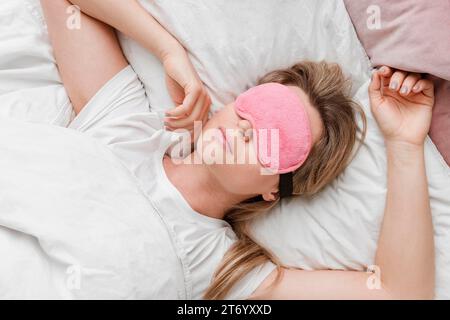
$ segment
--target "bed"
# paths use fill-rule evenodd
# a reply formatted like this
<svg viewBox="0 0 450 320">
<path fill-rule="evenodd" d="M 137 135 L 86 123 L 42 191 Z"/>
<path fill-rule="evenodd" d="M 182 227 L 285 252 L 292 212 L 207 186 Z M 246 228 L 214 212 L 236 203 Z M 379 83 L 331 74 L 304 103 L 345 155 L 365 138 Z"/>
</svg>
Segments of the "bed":
<svg viewBox="0 0 450 320">
<path fill-rule="evenodd" d="M 194 64 L 213 99 L 213 110 L 233 100 L 241 92 L 254 85 L 257 78 L 274 69 L 288 66 L 302 59 L 337 61 L 353 81 L 353 95 L 366 111 L 369 123 L 367 140 L 353 162 L 341 177 L 320 194 L 311 199 L 287 199 L 271 213 L 260 218 L 251 226 L 255 238 L 278 256 L 284 264 L 309 270 L 316 269 L 366 270 L 373 262 L 383 213 L 386 190 L 386 163 L 383 139 L 370 112 L 367 90 L 371 72 L 370 62 L 358 38 L 343 1 L 302 1 L 288 0 L 283 2 L 250 0 L 231 3 L 225 0 L 210 1 L 204 0 L 141 0 L 143 6 L 153 14 L 158 21 L 177 37 L 188 51 Z M 20 121 L 66 127 L 74 116 L 71 105 L 59 78 L 38 0 L 3 0 L 0 4 L 0 117 Z M 36 241 L 28 238 L 27 229 L 10 222 L 7 226 L 1 223 L 7 215 L 0 198 L 0 253 L 10 256 L 12 248 L 19 247 L 24 249 L 5 265 L 0 273 L 0 284 L 8 283 L 10 289 L 14 282 L 5 278 L 10 273 L 28 275 L 14 280 L 22 286 L 15 293 L 19 296 L 37 284 L 44 287 L 49 282 L 61 287 L 76 269 L 69 272 L 60 265 L 50 263 L 48 251 L 57 247 L 61 257 L 81 251 L 70 250 L 70 240 L 58 247 L 58 243 Z M 450 170 L 431 139 L 426 140 L 426 160 L 436 245 L 436 298 L 450 299 Z M 172 105 L 164 84 L 163 70 L 159 62 L 133 41 L 119 34 L 121 44 L 127 58 L 144 83 L 152 108 L 161 111 Z M 56 290 L 42 291 L 33 296 L 68 298 L 83 298 L 84 296 Z M 125 288 L 131 288 L 133 281 L 139 281 L 142 277 L 124 277 L 116 280 Z M 85 297 L 106 296 L 112 292 L 104 288 L 98 291 L 92 290 Z M 7 289 L 0 289 L 0 297 L 8 296 Z M 24 262 L 37 267 L 32 273 Z M 95 185 L 86 177 L 87 186 Z M 176 270 L 168 269 L 168 273 L 178 274 Z M 41 272 L 42 278 L 35 277 L 36 272 Z M 36 260 L 25 258 L 28 253 Z M 122 272 L 135 270 L 123 268 Z M 145 210 L 145 203 L 138 208 Z M 56 231 L 41 229 L 50 233 Z"/>
</svg>

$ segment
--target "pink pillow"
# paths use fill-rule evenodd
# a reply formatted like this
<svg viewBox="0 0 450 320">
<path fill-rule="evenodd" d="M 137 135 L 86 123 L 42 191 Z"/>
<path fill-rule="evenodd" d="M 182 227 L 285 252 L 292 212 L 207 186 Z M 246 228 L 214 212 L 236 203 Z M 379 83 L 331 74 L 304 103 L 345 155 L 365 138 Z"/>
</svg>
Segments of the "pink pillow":
<svg viewBox="0 0 450 320">
<path fill-rule="evenodd" d="M 431 125 L 431 129 L 429 134 L 434 143 L 448 165 L 450 166 L 450 81 L 446 81 L 442 79 L 430 77 L 434 81 L 436 89 L 436 103 L 433 112 L 433 117 Z"/>
<path fill-rule="evenodd" d="M 392 67 L 412 72 L 426 73 L 436 77 L 430 77 L 435 80 L 437 96 L 430 136 L 448 164 L 450 165 L 450 112 L 450 0 L 434 0 L 430 1 L 416 0 L 344 0 L 359 37 L 374 66 L 388 65 Z"/>
<path fill-rule="evenodd" d="M 450 0 L 434 0 L 430 1 L 418 0 L 345 0 L 346 7 L 350 15 L 359 36 L 373 64 L 377 66 L 389 62 L 390 66 L 400 69 L 415 72 L 428 73 L 450 81 Z M 379 8 L 380 28 L 374 23 L 377 16 L 377 8 Z"/>
</svg>

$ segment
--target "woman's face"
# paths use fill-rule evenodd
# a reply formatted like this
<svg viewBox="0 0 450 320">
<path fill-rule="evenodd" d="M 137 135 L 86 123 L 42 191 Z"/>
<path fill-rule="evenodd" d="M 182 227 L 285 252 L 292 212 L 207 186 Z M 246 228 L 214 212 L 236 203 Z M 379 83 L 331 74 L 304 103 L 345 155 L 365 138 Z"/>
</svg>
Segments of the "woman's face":
<svg viewBox="0 0 450 320">
<path fill-rule="evenodd" d="M 202 137 L 198 142 L 196 151 L 225 190 L 233 194 L 251 197 L 262 195 L 267 202 L 276 199 L 275 195 L 278 191 L 279 175 L 268 174 L 258 160 L 252 132 L 252 126 L 250 122 L 240 117 L 235 110 L 234 103 L 231 103 L 215 114 L 204 127 Z M 323 125 L 318 111 L 312 107 L 306 94 L 298 87 L 290 86 L 298 94 L 305 106 L 309 117 L 314 144 L 319 140 L 323 130 Z"/>
</svg>

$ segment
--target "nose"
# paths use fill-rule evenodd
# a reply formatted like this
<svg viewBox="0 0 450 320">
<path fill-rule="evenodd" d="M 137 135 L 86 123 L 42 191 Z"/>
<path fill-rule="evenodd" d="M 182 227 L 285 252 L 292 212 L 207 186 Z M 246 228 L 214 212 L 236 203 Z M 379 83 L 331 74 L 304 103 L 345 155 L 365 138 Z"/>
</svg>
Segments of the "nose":
<svg viewBox="0 0 450 320">
<path fill-rule="evenodd" d="M 240 120 L 238 126 L 245 131 L 251 129 L 252 127 L 251 123 L 250 122 L 250 121 L 243 119 L 244 120 Z"/>
<path fill-rule="evenodd" d="M 244 139 L 245 142 L 249 142 L 252 136 L 252 127 L 251 123 L 247 120 L 244 119 L 239 121 L 238 125 L 241 134 Z"/>
</svg>

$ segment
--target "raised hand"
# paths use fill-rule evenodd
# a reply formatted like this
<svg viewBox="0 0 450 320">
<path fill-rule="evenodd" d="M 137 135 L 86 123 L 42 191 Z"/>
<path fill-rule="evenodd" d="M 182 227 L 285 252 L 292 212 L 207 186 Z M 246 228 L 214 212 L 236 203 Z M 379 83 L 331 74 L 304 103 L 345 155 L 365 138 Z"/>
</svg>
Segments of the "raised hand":
<svg viewBox="0 0 450 320">
<path fill-rule="evenodd" d="M 429 131 L 432 117 L 432 109 L 434 105 L 434 87 L 431 81 L 423 79 L 421 75 L 416 73 L 410 73 L 394 69 L 384 66 L 373 74 L 372 82 L 369 88 L 369 93 L 372 111 L 381 130 L 386 140 L 411 144 L 416 145 L 423 145 L 425 138 Z"/>
<path fill-rule="evenodd" d="M 208 118 L 208 114 L 211 104 L 211 100 L 204 85 L 200 79 L 185 51 L 168 54 L 162 61 L 166 72 L 166 82 L 169 93 L 172 99 L 177 106 L 173 109 L 166 112 L 165 126 L 170 130 L 181 129 L 193 129 L 194 121 L 203 121 L 204 125 Z"/>
</svg>

